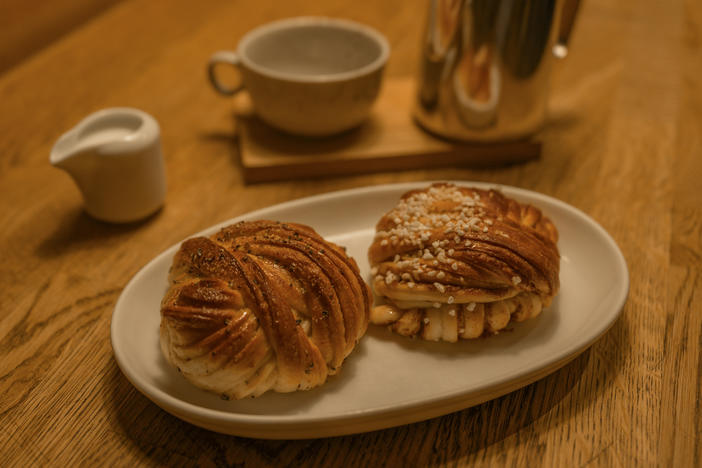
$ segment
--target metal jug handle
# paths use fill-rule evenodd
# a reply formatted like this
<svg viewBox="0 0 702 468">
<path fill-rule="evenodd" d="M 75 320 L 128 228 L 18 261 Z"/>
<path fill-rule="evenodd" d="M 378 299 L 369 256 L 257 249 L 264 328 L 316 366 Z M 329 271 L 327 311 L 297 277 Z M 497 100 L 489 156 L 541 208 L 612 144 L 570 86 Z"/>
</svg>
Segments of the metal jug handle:
<svg viewBox="0 0 702 468">
<path fill-rule="evenodd" d="M 580 0 L 565 0 L 562 10 L 557 40 L 552 49 L 554 56 L 560 59 L 565 58 L 568 53 L 568 44 L 570 36 L 572 32 L 575 21 L 580 5 Z"/>
</svg>

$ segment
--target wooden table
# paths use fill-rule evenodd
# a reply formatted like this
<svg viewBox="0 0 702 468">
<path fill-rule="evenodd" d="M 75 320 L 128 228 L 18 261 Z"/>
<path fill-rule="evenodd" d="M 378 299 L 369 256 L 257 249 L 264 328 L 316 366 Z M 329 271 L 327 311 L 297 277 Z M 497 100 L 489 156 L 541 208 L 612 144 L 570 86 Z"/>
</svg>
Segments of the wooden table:
<svg viewBox="0 0 702 468">
<path fill-rule="evenodd" d="M 702 6 L 693 0 L 586 1 L 572 39 L 571 56 L 555 70 L 549 127 L 544 131 L 542 158 L 525 164 L 493 169 L 442 168 L 314 180 L 247 185 L 242 182 L 233 141 L 231 102 L 216 95 L 205 82 L 204 65 L 212 50 L 229 47 L 248 29 L 275 18 L 303 14 L 343 16 L 370 24 L 387 34 L 393 48 L 388 77 L 408 76 L 415 72 L 424 9 L 399 0 L 360 3 L 351 1 L 163 2 L 125 0 L 78 26 L 0 74 L 0 305 L 0 453 L 3 466 L 145 465 L 434 466 L 700 466 L 702 462 L 702 306 L 702 24 Z M 113 358 L 109 335 L 112 310 L 123 287 L 138 270 L 161 250 L 208 226 L 255 209 L 291 199 L 341 189 L 385 183 L 437 179 L 477 180 L 518 186 L 556 197 L 585 211 L 612 234 L 627 259 L 632 285 L 621 317 L 602 339 L 564 368 L 534 384 L 482 405 L 416 424 L 359 435 L 307 441 L 252 440 L 212 433 L 181 421 L 158 408 L 129 384 Z M 116 105 L 138 107 L 154 115 L 161 124 L 169 187 L 165 210 L 140 224 L 121 226 L 96 222 L 82 212 L 81 196 L 68 175 L 48 165 L 48 153 L 57 137 L 93 110 Z"/>
</svg>

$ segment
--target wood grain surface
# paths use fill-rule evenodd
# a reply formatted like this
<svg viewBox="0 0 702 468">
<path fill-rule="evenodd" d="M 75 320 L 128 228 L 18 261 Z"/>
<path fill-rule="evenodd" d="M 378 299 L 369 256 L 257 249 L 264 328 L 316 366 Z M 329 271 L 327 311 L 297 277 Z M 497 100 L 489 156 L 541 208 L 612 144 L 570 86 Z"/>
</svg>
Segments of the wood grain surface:
<svg viewBox="0 0 702 468">
<path fill-rule="evenodd" d="M 694 0 L 589 0 L 583 3 L 572 38 L 571 55 L 554 70 L 549 124 L 543 133 L 541 158 L 527 163 L 492 169 L 440 168 L 248 185 L 243 182 L 234 143 L 232 102 L 215 94 L 206 82 L 204 66 L 212 50 L 233 47 L 244 32 L 271 19 L 306 14 L 341 16 L 367 23 L 384 32 L 392 44 L 388 77 L 413 76 L 426 5 L 393 0 L 366 2 L 339 0 L 164 2 L 124 0 L 63 36 L 0 74 L 0 416 L 0 466 L 20 466 L 666 466 L 702 466 L 702 185 L 702 4 Z M 253 440 L 211 433 L 174 418 L 136 391 L 119 370 L 112 355 L 109 335 L 111 312 L 124 285 L 142 266 L 165 248 L 210 225 L 270 204 L 334 190 L 393 182 L 439 179 L 475 180 L 514 185 L 556 197 L 586 212 L 610 232 L 626 255 L 632 286 L 621 317 L 606 335 L 570 364 L 540 381 L 487 403 L 428 421 L 360 435 L 304 441 Z M 165 208 L 144 222 L 118 226 L 96 222 L 83 213 L 81 195 L 69 177 L 47 163 L 53 141 L 91 111 L 116 105 L 139 107 L 160 121 L 169 186 Z M 20 1 L 0 4 L 0 17 L 20 18 Z"/>
<path fill-rule="evenodd" d="M 103 12 L 120 0 L 54 0 L 41 2 L 27 2 L 23 0 L 3 0 L 0 11 L 0 68 L 1 73 L 57 40 L 64 35 Z"/>
</svg>

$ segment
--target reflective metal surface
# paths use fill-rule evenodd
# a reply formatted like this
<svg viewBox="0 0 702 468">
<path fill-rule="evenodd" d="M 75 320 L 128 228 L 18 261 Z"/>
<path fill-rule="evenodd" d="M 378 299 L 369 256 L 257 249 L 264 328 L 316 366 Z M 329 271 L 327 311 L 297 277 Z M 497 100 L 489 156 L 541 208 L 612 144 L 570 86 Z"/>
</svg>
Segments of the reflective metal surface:
<svg viewBox="0 0 702 468">
<path fill-rule="evenodd" d="M 566 7 L 561 24 L 562 0 L 431 0 L 422 48 L 422 57 L 414 115 L 418 123 L 428 131 L 448 138 L 473 141 L 489 141 L 515 139 L 525 137 L 537 131 L 545 122 L 550 69 L 556 55 L 563 56 L 567 53 L 566 45 L 578 4 L 578 0 L 566 0 Z"/>
</svg>

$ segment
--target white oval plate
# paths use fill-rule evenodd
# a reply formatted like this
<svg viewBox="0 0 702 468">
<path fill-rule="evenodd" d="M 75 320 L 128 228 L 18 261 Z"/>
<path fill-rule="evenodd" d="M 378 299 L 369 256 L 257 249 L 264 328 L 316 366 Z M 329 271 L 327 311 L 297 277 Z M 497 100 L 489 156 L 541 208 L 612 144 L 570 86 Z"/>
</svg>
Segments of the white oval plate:
<svg viewBox="0 0 702 468">
<path fill-rule="evenodd" d="M 533 320 L 514 325 L 512 331 L 485 339 L 456 343 L 433 343 L 399 337 L 373 325 L 344 364 L 343 370 L 318 389 L 288 394 L 267 393 L 256 399 L 227 401 L 192 386 L 167 364 L 159 349 L 160 302 L 167 288 L 167 272 L 178 245 L 172 246 L 140 270 L 125 287 L 112 313 L 111 338 L 116 362 L 133 385 L 160 407 L 183 420 L 214 431 L 241 436 L 274 439 L 312 438 L 357 433 L 415 422 L 470 407 L 513 391 L 553 372 L 580 354 L 608 330 L 619 315 L 628 294 L 629 274 L 620 250 L 607 232 L 585 214 L 561 201 L 526 190 L 492 184 L 455 182 L 463 185 L 500 188 L 506 195 L 541 208 L 554 222 L 560 233 L 561 289 L 550 308 Z M 199 235 L 210 235 L 226 224 L 245 219 L 267 219 L 298 222 L 312 226 L 328 240 L 346 246 L 359 265 L 364 278 L 370 277 L 366 253 L 372 239 L 376 222 L 408 190 L 427 186 L 429 182 L 379 186 L 336 192 L 293 201 L 256 211 L 207 229 Z"/>
</svg>

